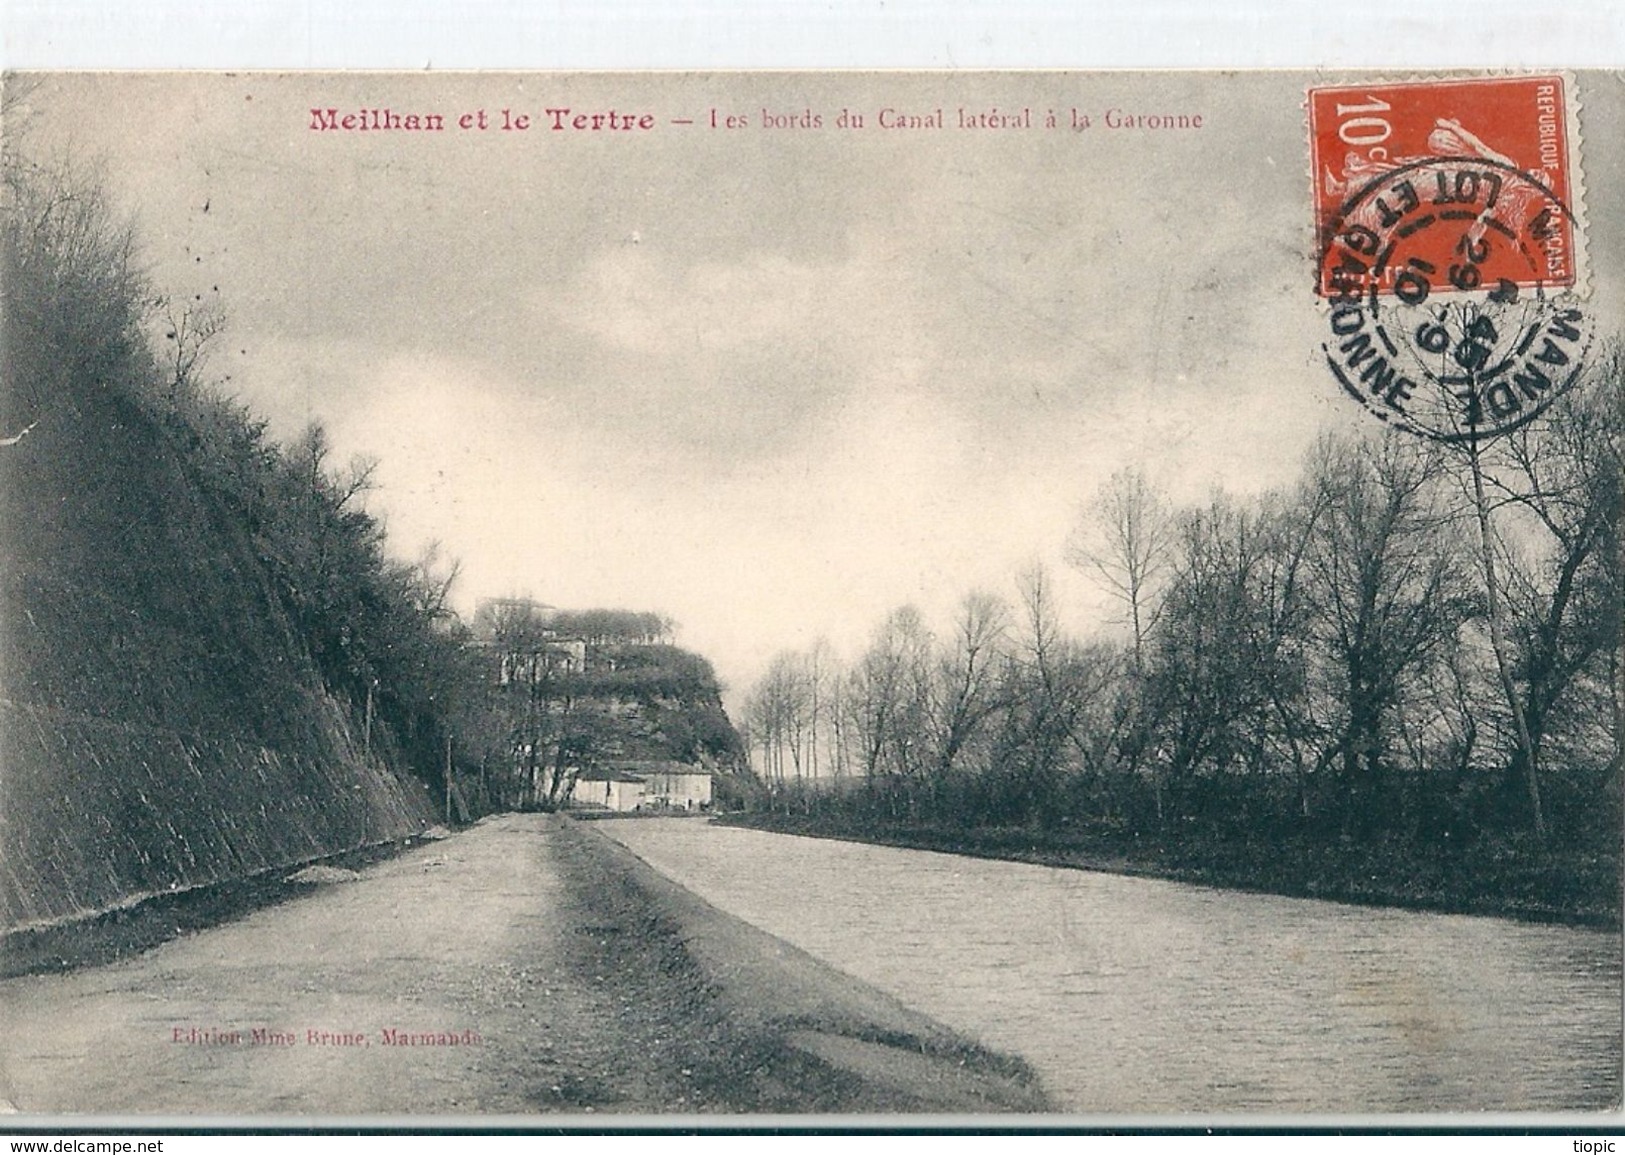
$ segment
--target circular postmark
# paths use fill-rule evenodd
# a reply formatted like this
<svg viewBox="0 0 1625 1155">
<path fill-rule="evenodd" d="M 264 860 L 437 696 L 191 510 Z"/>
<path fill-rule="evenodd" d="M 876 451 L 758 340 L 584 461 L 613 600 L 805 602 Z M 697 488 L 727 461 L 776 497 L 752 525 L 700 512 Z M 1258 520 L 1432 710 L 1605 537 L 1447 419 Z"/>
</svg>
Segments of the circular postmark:
<svg viewBox="0 0 1625 1155">
<path fill-rule="evenodd" d="M 1330 370 L 1342 388 L 1378 418 L 1422 436 L 1451 442 L 1481 439 L 1514 430 L 1535 418 L 1578 379 L 1591 344 L 1594 324 L 1573 283 L 1572 254 L 1565 251 L 1577 226 L 1567 207 L 1540 181 L 1510 165 L 1476 158 L 1448 157 L 1405 163 L 1377 177 L 1351 196 L 1325 228 L 1317 273 L 1327 330 L 1322 346 Z"/>
</svg>

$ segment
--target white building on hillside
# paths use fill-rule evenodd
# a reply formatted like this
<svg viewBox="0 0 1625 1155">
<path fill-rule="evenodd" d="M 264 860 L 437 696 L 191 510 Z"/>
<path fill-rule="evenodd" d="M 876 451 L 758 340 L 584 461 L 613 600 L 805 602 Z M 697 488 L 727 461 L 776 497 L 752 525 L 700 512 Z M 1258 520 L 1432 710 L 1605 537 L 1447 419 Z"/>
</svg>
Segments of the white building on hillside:
<svg viewBox="0 0 1625 1155">
<path fill-rule="evenodd" d="M 572 796 L 573 804 L 583 806 L 602 806 L 617 812 L 660 810 L 700 811 L 709 809 L 712 801 L 712 775 L 698 766 L 672 761 L 643 760 L 616 762 L 586 770 L 577 776 Z"/>
<path fill-rule="evenodd" d="M 642 808 L 645 792 L 645 782 L 640 776 L 611 769 L 590 769 L 579 774 L 575 781 L 571 798 L 573 804 L 579 806 L 602 806 L 612 811 L 631 812 Z"/>
</svg>

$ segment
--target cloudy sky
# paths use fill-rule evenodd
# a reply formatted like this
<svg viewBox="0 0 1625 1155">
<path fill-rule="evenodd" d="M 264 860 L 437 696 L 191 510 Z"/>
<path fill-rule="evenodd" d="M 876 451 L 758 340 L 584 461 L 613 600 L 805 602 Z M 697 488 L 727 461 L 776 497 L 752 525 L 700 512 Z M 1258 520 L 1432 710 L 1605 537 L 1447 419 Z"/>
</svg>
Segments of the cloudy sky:
<svg viewBox="0 0 1625 1155">
<path fill-rule="evenodd" d="M 1105 613 L 1098 590 L 1061 560 L 1079 505 L 1118 467 L 1138 464 L 1181 500 L 1288 483 L 1318 431 L 1372 420 L 1338 392 L 1318 350 L 1303 74 L 999 74 L 986 75 L 90 75 L 49 79 L 34 97 L 33 145 L 100 160 L 119 203 L 136 217 L 154 282 L 173 294 L 216 296 L 231 320 L 209 368 L 285 435 L 320 419 L 342 453 L 377 456 L 381 488 L 371 499 L 403 557 L 433 539 L 464 564 L 458 603 L 517 592 L 563 607 L 618 606 L 667 612 L 738 693 L 777 650 L 825 638 L 851 656 L 886 610 L 910 602 L 936 617 L 973 586 L 1010 592 L 1016 571 L 1038 559 L 1055 567 L 1069 617 L 1085 627 Z M 1587 77 L 1581 87 L 1586 193 L 1598 300 L 1619 302 L 1621 155 L 1594 142 L 1625 139 L 1620 80 Z M 444 115 L 443 133 L 312 131 L 313 107 Z M 650 131 L 551 132 L 547 108 L 650 114 Z M 1201 118 L 1201 129 L 1165 131 L 1107 126 L 1108 110 Z M 1033 111 L 1032 129 L 957 128 L 958 112 Z M 879 129 L 880 109 L 944 116 L 942 129 Z M 764 110 L 781 119 L 816 113 L 822 127 L 762 127 Z M 525 133 L 498 129 L 502 108 L 534 118 Z M 461 131 L 456 118 L 484 109 L 491 129 Z M 863 131 L 836 127 L 842 108 L 865 116 Z"/>
</svg>

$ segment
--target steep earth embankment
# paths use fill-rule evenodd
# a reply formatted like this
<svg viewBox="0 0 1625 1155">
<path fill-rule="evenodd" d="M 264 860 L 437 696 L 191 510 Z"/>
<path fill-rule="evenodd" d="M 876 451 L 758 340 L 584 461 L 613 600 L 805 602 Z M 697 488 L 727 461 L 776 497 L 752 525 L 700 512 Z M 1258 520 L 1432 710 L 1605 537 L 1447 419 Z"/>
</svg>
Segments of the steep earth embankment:
<svg viewBox="0 0 1625 1155">
<path fill-rule="evenodd" d="M 202 486 L 195 475 L 199 442 L 182 422 L 137 401 L 153 366 L 124 338 L 93 348 L 64 317 L 74 305 L 57 285 L 31 286 L 29 266 L 9 254 L 6 311 L 0 339 L 0 430 L 31 429 L 0 453 L 0 931 L 97 912 L 147 894 L 170 892 L 401 837 L 424 827 L 426 793 L 362 752 L 345 713 L 324 689 L 306 647 L 291 627 L 241 514 Z"/>
</svg>

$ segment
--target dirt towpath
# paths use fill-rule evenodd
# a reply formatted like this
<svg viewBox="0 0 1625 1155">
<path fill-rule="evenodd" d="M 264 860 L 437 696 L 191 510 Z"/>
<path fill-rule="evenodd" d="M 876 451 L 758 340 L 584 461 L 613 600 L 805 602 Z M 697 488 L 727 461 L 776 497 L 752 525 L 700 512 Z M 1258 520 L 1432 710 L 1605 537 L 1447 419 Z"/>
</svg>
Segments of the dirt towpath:
<svg viewBox="0 0 1625 1155">
<path fill-rule="evenodd" d="M 708 907 L 590 829 L 550 816 L 510 814 L 355 872 L 324 869 L 303 896 L 109 965 L 0 981 L 0 1097 L 27 1117 L 63 1114 L 221 1116 L 473 1116 L 584 1113 L 1040 1110 L 1044 1099 L 1022 1064 L 986 1053 L 802 954 Z"/>
</svg>

